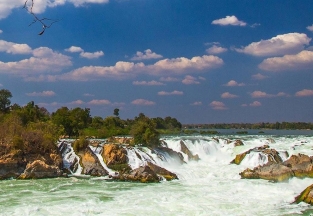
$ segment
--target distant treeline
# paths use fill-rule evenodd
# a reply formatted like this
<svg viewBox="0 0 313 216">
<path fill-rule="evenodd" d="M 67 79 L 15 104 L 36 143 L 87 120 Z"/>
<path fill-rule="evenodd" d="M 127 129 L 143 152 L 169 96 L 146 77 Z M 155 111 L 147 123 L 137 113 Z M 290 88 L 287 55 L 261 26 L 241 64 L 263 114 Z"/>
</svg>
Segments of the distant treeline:
<svg viewBox="0 0 313 216">
<path fill-rule="evenodd" d="M 188 129 L 275 129 L 280 130 L 278 129 L 297 130 L 306 130 L 308 129 L 313 130 L 313 123 L 301 122 L 278 122 L 272 123 L 266 122 L 262 122 L 260 123 L 228 123 L 208 124 L 185 124 L 184 123 L 183 128 Z"/>
</svg>

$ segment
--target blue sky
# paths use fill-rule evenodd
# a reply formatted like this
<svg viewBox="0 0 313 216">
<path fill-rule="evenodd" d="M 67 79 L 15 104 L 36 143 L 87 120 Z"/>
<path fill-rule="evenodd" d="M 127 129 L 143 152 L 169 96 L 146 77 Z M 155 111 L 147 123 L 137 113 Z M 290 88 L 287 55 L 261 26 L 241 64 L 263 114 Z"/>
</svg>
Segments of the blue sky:
<svg viewBox="0 0 313 216">
<path fill-rule="evenodd" d="M 42 26 L 39 22 L 31 24 L 34 17 L 23 8 L 25 0 L 0 0 L 0 88 L 9 89 L 13 95 L 12 102 L 22 105 L 32 101 L 52 112 L 63 106 L 89 108 L 93 116 L 105 117 L 113 114 L 114 108 L 120 108 L 120 118 L 132 118 L 142 112 L 151 117 L 173 116 L 183 123 L 209 123 L 298 121 L 313 122 L 313 0 L 307 0 L 235 0 L 34 0 L 33 12 L 40 18 L 47 18 L 60 21 L 52 24 L 41 36 Z M 45 20 L 46 25 L 50 25 L 51 20 Z"/>
</svg>

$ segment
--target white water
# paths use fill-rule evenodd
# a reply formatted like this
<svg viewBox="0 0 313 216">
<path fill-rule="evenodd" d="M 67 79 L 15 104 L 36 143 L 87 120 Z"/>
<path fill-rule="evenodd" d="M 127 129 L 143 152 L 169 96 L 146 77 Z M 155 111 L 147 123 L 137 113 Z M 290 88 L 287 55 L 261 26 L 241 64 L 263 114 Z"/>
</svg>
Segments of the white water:
<svg viewBox="0 0 313 216">
<path fill-rule="evenodd" d="M 313 212 L 313 208 L 305 203 L 291 204 L 296 196 L 309 185 L 313 184 L 313 179 L 308 178 L 302 179 L 294 178 L 282 183 L 272 183 L 265 180 L 256 180 L 240 179 L 239 173 L 246 168 L 265 163 L 266 159 L 255 152 L 251 154 L 239 165 L 229 164 L 236 154 L 266 144 L 279 151 L 288 151 L 289 155 L 300 153 L 313 155 L 313 136 L 272 137 L 276 143 L 270 143 L 267 136 L 246 136 L 235 136 L 219 137 L 219 143 L 210 137 L 169 137 L 165 139 L 168 146 L 176 151 L 182 150 L 179 144 L 182 139 L 192 153 L 199 155 L 200 161 L 188 161 L 187 155 L 183 155 L 186 163 L 182 165 L 165 153 L 163 160 L 148 149 L 139 150 L 134 148 L 127 150 L 130 158 L 129 163 L 131 167 L 135 168 L 150 161 L 176 173 L 179 179 L 174 181 L 166 181 L 154 184 L 147 184 L 124 182 L 108 182 L 101 178 L 79 179 L 74 177 L 67 179 L 54 179 L 21 181 L 13 180 L 0 182 L 0 203 L 1 215 L 301 215 L 305 210 L 307 215 Z M 234 147 L 233 142 L 227 145 L 225 140 L 229 139 L 233 141 L 238 138 L 243 141 L 244 146 Z"/>
</svg>

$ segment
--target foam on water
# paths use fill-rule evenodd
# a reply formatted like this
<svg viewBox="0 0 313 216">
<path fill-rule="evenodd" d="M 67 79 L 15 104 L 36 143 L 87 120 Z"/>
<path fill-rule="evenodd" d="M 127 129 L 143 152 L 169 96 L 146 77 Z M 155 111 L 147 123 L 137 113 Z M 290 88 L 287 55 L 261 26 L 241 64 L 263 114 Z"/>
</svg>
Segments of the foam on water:
<svg viewBox="0 0 313 216">
<path fill-rule="evenodd" d="M 293 178 L 286 182 L 280 183 L 273 183 L 263 180 L 256 180 L 240 179 L 239 172 L 248 167 L 258 164 L 266 163 L 265 156 L 256 152 L 251 154 L 239 165 L 229 164 L 237 153 L 241 153 L 249 149 L 267 144 L 272 148 L 282 151 L 288 151 L 289 155 L 300 153 L 312 155 L 313 137 L 298 136 L 292 137 L 246 136 L 239 136 L 245 145 L 234 147 L 233 142 L 225 141 L 229 139 L 233 141 L 239 137 L 219 137 L 219 142 L 209 137 L 183 137 L 173 138 L 167 137 L 165 141 L 169 147 L 176 151 L 181 152 L 181 139 L 192 152 L 199 155 L 200 161 L 190 161 L 184 156 L 185 163 L 181 165 L 172 161 L 170 155 L 166 153 L 158 152 L 161 156 L 147 148 L 127 148 L 130 164 L 133 169 L 150 160 L 154 163 L 176 173 L 180 180 L 166 181 L 156 184 L 144 184 L 138 183 L 105 181 L 100 178 L 80 179 L 74 177 L 66 179 L 62 178 L 58 179 L 32 180 L 20 181 L 16 180 L 6 181 L 0 181 L 0 203 L 1 215 L 133 215 L 265 215 L 301 215 L 303 211 L 313 210 L 311 206 L 303 203 L 297 204 L 291 204 L 300 192 L 313 183 L 313 179 L 307 178 L 303 179 Z M 273 138 L 275 142 L 269 142 L 267 138 Z M 94 149 L 95 153 L 101 155 L 99 151 Z"/>
</svg>

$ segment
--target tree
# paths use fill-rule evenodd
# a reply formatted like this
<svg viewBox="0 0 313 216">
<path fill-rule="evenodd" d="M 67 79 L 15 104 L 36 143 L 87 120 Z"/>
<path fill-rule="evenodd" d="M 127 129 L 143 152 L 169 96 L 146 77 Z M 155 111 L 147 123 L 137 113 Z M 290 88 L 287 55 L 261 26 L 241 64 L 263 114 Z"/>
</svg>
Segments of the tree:
<svg viewBox="0 0 313 216">
<path fill-rule="evenodd" d="M 116 108 L 115 107 L 114 112 L 113 114 L 117 117 L 119 117 L 119 110 L 120 109 Z"/>
<path fill-rule="evenodd" d="M 6 89 L 1 89 L 0 92 L 0 112 L 4 112 L 8 111 L 8 109 L 11 103 L 10 98 L 12 98 L 12 95 L 10 91 Z"/>
</svg>

